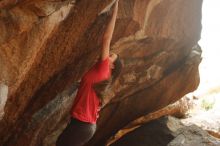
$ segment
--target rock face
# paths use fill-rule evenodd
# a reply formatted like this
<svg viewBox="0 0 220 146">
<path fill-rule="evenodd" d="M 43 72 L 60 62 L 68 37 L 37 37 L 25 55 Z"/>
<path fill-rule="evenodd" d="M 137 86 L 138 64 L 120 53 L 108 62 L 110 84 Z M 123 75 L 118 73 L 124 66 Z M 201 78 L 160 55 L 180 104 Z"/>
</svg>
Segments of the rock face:
<svg viewBox="0 0 220 146">
<path fill-rule="evenodd" d="M 68 121 L 69 115 L 69 110 L 73 101 L 76 90 L 73 84 L 79 80 L 85 71 L 94 64 L 100 53 L 100 47 L 104 30 L 109 18 L 107 13 L 99 15 L 100 12 L 111 4 L 113 0 L 93 0 L 95 1 L 81 0 L 72 1 L 66 0 L 46 1 L 38 0 L 21 0 L 17 1 L 9 0 L 1 0 L 0 5 L 0 81 L 4 88 L 8 88 L 8 95 L 3 99 L 7 102 L 1 105 L 3 112 L 0 122 L 0 145 L 7 146 L 29 146 L 52 145 Z M 201 0 L 120 0 L 119 5 L 119 11 L 115 31 L 112 42 L 112 50 L 120 55 L 124 65 L 124 68 L 120 77 L 113 86 L 113 91 L 105 98 L 108 103 L 101 111 L 97 132 L 88 144 L 90 146 L 104 145 L 107 139 L 130 122 L 142 116 L 155 111 L 166 106 L 182 97 L 183 95 L 196 89 L 199 83 L 198 66 L 201 60 L 201 51 L 197 43 L 200 38 L 201 26 Z"/>
<path fill-rule="evenodd" d="M 220 145 L 220 141 L 212 137 L 205 131 L 195 125 L 188 126 L 184 126 L 180 121 L 180 120 L 170 117 L 163 117 L 161 118 L 150 122 L 145 124 L 124 136 L 116 142 L 111 145 L 112 146 L 147 146 L 199 146 L 218 146 Z"/>
<path fill-rule="evenodd" d="M 141 117 L 133 121 L 127 125 L 122 129 L 120 130 L 113 136 L 109 139 L 107 145 L 109 145 L 113 143 L 119 139 L 124 135 L 129 132 L 144 124 L 149 122 L 153 120 L 155 120 L 164 116 L 168 116 L 169 115 L 179 118 L 185 118 L 188 110 L 191 109 L 193 104 L 191 100 L 186 96 L 185 96 L 176 102 L 167 106 L 166 107 Z"/>
</svg>

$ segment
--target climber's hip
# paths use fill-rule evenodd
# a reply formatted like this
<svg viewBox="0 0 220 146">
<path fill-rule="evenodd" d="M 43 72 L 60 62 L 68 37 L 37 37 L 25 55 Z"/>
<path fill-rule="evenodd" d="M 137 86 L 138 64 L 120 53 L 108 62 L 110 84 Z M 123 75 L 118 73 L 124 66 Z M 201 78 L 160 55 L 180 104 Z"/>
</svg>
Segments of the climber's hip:
<svg viewBox="0 0 220 146">
<path fill-rule="evenodd" d="M 72 118 L 70 122 L 58 138 L 56 142 L 56 146 L 82 146 L 91 139 L 94 134 L 96 130 L 96 124 L 93 124 L 80 121 L 74 118 Z"/>
</svg>

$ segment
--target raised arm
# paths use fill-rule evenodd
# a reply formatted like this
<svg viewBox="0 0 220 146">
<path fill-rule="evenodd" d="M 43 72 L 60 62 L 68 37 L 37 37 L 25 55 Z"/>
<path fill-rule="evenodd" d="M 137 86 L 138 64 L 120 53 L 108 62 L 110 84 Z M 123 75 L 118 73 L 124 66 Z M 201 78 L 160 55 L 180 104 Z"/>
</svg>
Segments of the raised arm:
<svg viewBox="0 0 220 146">
<path fill-rule="evenodd" d="M 103 37 L 102 50 L 101 59 L 104 60 L 108 57 L 109 57 L 110 45 L 114 29 L 117 15 L 118 9 L 118 1 L 120 0 L 116 0 L 115 5 L 114 3 L 113 13 L 111 19 L 108 24 Z"/>
</svg>

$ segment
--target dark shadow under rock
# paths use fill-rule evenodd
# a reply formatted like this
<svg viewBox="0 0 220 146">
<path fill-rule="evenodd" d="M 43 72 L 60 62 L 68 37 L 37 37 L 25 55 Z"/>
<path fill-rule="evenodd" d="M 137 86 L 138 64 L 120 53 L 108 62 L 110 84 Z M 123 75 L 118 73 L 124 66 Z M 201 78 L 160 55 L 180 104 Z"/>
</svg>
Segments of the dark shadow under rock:
<svg viewBox="0 0 220 146">
<path fill-rule="evenodd" d="M 188 126 L 184 126 L 178 119 L 171 117 L 162 117 L 162 118 L 152 121 L 143 125 L 131 132 L 127 134 L 117 141 L 114 143 L 110 145 L 113 146 L 218 146 L 220 145 L 220 141 L 217 140 L 212 137 L 205 131 L 198 127 L 194 125 Z"/>
</svg>

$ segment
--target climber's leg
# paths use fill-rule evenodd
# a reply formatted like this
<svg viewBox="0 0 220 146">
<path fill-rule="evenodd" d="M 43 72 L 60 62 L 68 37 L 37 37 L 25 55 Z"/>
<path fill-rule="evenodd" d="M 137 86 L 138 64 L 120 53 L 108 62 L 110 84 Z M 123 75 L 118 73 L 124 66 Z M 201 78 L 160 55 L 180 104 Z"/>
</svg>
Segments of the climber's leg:
<svg viewBox="0 0 220 146">
<path fill-rule="evenodd" d="M 87 142 L 88 142 L 95 132 L 96 128 L 96 124 L 86 123 L 87 122 L 82 122 L 76 119 L 71 119 L 71 121 L 57 140 L 56 145 L 57 146 L 82 146 Z"/>
</svg>

